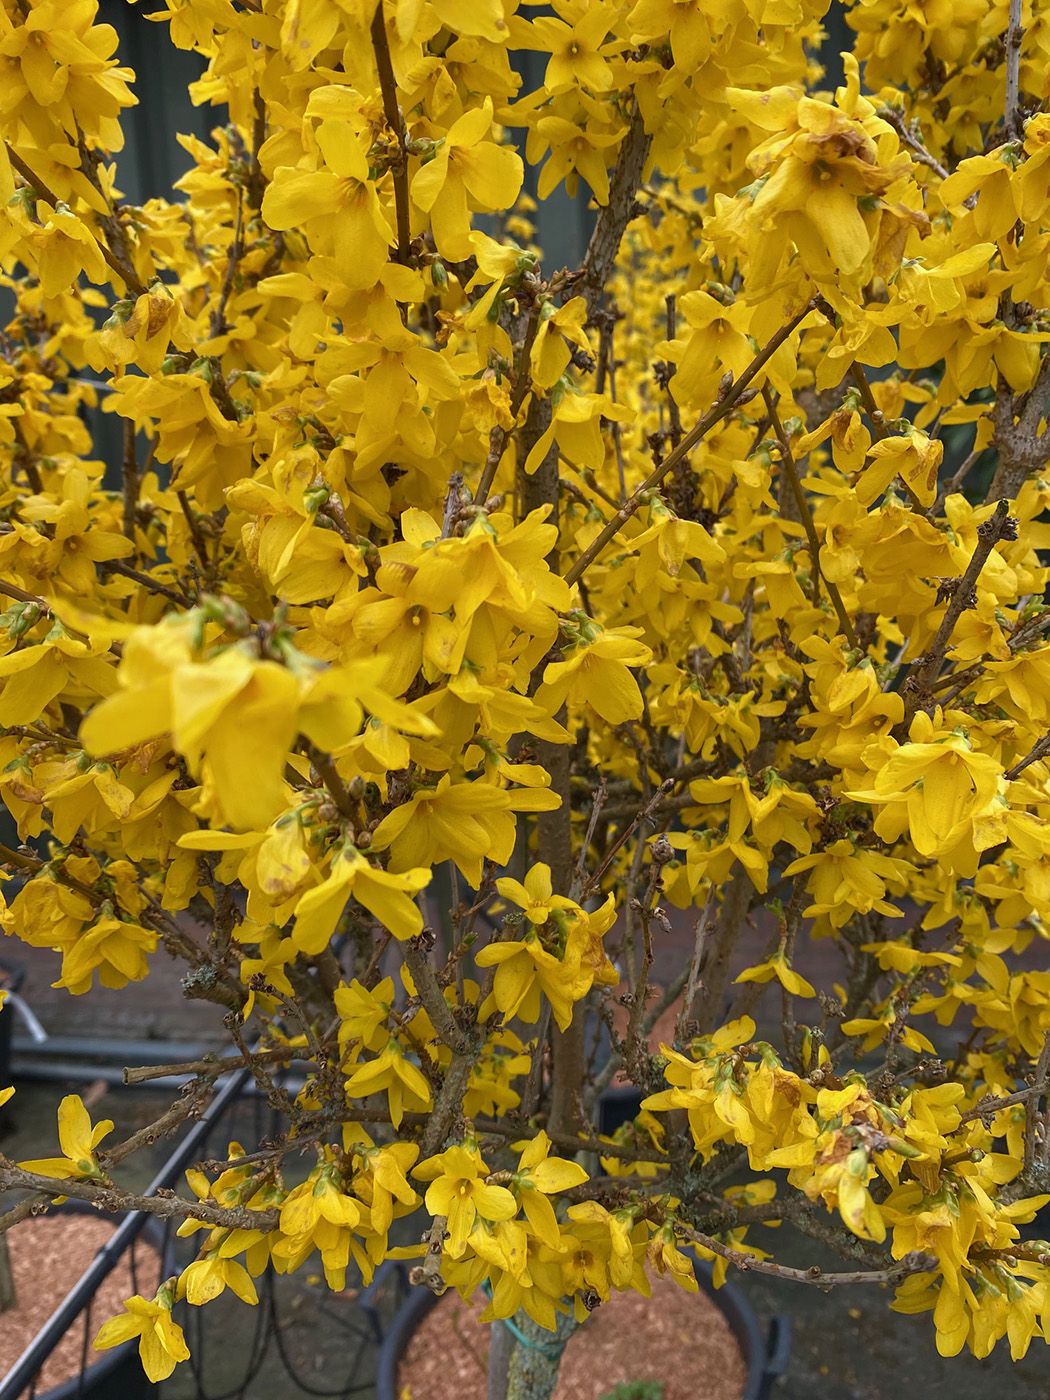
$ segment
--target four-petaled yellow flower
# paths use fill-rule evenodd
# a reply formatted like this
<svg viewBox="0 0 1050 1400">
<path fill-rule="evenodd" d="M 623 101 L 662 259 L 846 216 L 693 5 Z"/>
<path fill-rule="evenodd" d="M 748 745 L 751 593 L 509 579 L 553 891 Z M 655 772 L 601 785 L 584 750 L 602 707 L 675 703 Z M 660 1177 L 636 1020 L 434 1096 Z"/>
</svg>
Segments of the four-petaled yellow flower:
<svg viewBox="0 0 1050 1400">
<path fill-rule="evenodd" d="M 181 1328 L 172 1317 L 176 1282 L 173 1277 L 163 1285 L 151 1301 L 137 1294 L 124 1303 L 125 1312 L 105 1322 L 94 1340 L 95 1349 L 106 1350 L 138 1337 L 141 1362 L 147 1377 L 154 1383 L 166 1380 L 179 1362 L 189 1359 L 190 1353 Z"/>
<path fill-rule="evenodd" d="M 62 1099 L 58 1109 L 58 1134 L 63 1156 L 57 1158 L 37 1159 L 21 1162 L 20 1166 L 25 1170 L 60 1179 L 102 1180 L 106 1176 L 95 1157 L 95 1149 L 114 1127 L 112 1120 L 101 1120 L 92 1127 L 89 1113 L 79 1095 L 68 1095 Z"/>
<path fill-rule="evenodd" d="M 445 1217 L 449 1236 L 447 1248 L 453 1258 L 462 1256 L 469 1235 L 477 1220 L 496 1222 L 511 1220 L 517 1214 L 517 1202 L 512 1192 L 504 1186 L 487 1182 L 489 1171 L 476 1147 L 458 1144 L 418 1164 L 413 1170 L 413 1175 L 430 1183 L 425 1196 L 426 1209 L 434 1216 Z"/>
</svg>

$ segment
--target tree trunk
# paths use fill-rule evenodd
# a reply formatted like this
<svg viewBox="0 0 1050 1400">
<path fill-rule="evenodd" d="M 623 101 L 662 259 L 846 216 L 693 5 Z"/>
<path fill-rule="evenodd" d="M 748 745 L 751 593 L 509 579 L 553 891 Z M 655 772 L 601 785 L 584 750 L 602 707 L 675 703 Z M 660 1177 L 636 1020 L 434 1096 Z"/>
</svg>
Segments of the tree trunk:
<svg viewBox="0 0 1050 1400">
<path fill-rule="evenodd" d="M 572 1313 L 560 1316 L 556 1330 L 552 1333 L 541 1327 L 524 1313 L 520 1311 L 515 1318 L 515 1325 L 526 1340 L 516 1344 L 510 1361 L 507 1400 L 549 1400 L 556 1385 L 562 1354 L 568 1341 L 578 1326 Z"/>
<path fill-rule="evenodd" d="M 508 1400 L 509 1368 L 512 1354 L 516 1346 L 515 1339 L 509 1327 L 502 1320 L 491 1324 L 488 1366 L 487 1400 Z"/>
</svg>

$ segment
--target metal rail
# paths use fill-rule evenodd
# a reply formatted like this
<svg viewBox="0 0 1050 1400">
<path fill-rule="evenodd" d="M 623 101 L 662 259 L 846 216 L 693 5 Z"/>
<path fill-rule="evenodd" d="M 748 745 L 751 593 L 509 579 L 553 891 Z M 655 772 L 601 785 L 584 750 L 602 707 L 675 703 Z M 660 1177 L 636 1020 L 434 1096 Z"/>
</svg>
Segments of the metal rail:
<svg viewBox="0 0 1050 1400">
<path fill-rule="evenodd" d="M 101 1283 L 116 1266 L 124 1252 L 132 1245 L 150 1217 L 146 1211 L 134 1211 L 129 1213 L 40 1331 L 0 1382 L 0 1400 L 17 1400 L 36 1378 L 48 1356 L 94 1295 Z M 146 1195 L 155 1195 L 160 1189 L 167 1188 L 194 1159 L 216 1121 L 244 1089 L 250 1071 L 245 1068 L 236 1071 L 228 1077 L 200 1118 L 187 1133 L 146 1190 Z M 61 1183 L 56 1181 L 56 1194 L 61 1194 Z"/>
</svg>

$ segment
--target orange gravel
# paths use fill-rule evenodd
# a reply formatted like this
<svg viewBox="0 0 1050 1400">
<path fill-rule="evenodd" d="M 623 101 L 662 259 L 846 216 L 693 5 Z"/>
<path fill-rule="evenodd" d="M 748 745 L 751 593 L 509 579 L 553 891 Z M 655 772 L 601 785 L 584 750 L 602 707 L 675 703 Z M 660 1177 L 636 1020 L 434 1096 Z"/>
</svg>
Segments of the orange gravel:
<svg viewBox="0 0 1050 1400">
<path fill-rule="evenodd" d="M 563 1359 L 554 1400 L 599 1400 L 619 1383 L 644 1380 L 664 1382 L 663 1400 L 741 1400 L 746 1379 L 745 1362 L 727 1321 L 705 1294 L 687 1294 L 672 1282 L 655 1279 L 651 1300 L 634 1293 L 614 1294 L 570 1340 Z M 477 1321 L 485 1301 L 479 1294 L 470 1305 L 450 1292 L 428 1315 L 412 1339 L 398 1372 L 398 1400 L 485 1400 L 489 1327 Z"/>
<path fill-rule="evenodd" d="M 16 1307 L 0 1315 L 0 1377 L 5 1375 L 114 1232 L 115 1226 L 108 1220 L 85 1214 L 57 1214 L 27 1219 L 7 1232 L 17 1297 Z M 122 1310 L 123 1301 L 136 1292 L 152 1297 L 159 1282 L 158 1253 L 140 1240 L 135 1246 L 137 1288 L 133 1287 L 130 1260 L 126 1254 L 100 1286 L 90 1310 L 90 1343 L 104 1321 Z M 84 1320 L 83 1313 L 61 1340 L 39 1374 L 38 1393 L 51 1389 L 79 1373 L 84 1352 Z M 87 1365 L 105 1355 L 88 1347 Z"/>
</svg>

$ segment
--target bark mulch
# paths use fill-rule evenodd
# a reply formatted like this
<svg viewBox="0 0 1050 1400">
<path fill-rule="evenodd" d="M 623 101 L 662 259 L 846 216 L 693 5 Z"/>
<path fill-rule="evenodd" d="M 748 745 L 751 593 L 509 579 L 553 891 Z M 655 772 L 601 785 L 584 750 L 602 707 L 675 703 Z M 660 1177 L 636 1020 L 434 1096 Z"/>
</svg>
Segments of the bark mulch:
<svg viewBox="0 0 1050 1400">
<path fill-rule="evenodd" d="M 746 1364 L 726 1319 L 705 1294 L 688 1294 L 668 1280 L 654 1279 L 651 1300 L 632 1292 L 612 1295 L 568 1342 L 553 1400 L 601 1400 L 619 1383 L 643 1381 L 663 1382 L 663 1400 L 740 1400 L 746 1380 Z M 477 1321 L 486 1301 L 480 1294 L 469 1303 L 450 1292 L 429 1312 L 410 1343 L 398 1373 L 398 1400 L 485 1400 L 489 1327 Z"/>
</svg>

